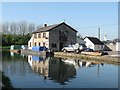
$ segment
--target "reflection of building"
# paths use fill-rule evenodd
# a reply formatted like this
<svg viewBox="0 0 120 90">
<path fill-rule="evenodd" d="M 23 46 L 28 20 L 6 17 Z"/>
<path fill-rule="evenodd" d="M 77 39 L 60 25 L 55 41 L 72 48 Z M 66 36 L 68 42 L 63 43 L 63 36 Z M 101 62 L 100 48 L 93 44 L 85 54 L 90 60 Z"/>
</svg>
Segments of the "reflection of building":
<svg viewBox="0 0 120 90">
<path fill-rule="evenodd" d="M 86 60 L 78 60 L 68 59 L 66 60 L 62 59 L 63 62 L 70 65 L 73 65 L 76 69 L 80 67 L 92 67 L 90 66 L 94 65 L 94 63 L 85 61 Z"/>
<path fill-rule="evenodd" d="M 71 79 L 75 78 L 76 74 L 76 69 L 80 67 L 90 67 L 96 64 L 93 64 L 95 63 L 85 61 L 83 60 L 74 60 L 70 59 L 72 60 L 66 59 L 66 60 L 59 58 L 55 58 L 55 57 L 51 59 L 49 58 L 48 57 L 46 61 L 45 58 L 43 58 L 36 56 L 30 56 L 29 54 L 28 59 L 28 61 L 33 71 L 37 72 L 38 73 L 43 76 L 44 76 L 45 79 L 55 80 L 54 81 L 63 85 L 68 84 L 65 82 L 69 82 Z"/>
<path fill-rule="evenodd" d="M 10 52 L 10 54 L 13 58 L 14 56 L 14 52 Z"/>
<path fill-rule="evenodd" d="M 49 65 L 49 77 L 53 79 L 59 83 L 61 84 L 65 84 L 66 81 L 69 81 L 70 78 L 74 78 L 74 77 L 76 74 L 76 70 L 74 66 L 70 65 L 64 63 L 61 59 L 57 60 L 55 60 L 59 58 L 54 59 L 50 60 Z"/>
<path fill-rule="evenodd" d="M 58 82 L 59 83 L 63 84 L 67 81 L 69 81 L 69 78 L 73 78 L 76 74 L 76 70 L 74 66 L 70 65 L 66 65 L 62 60 L 56 60 L 59 58 L 54 58 L 50 60 L 44 60 L 46 59 L 41 60 L 41 58 L 36 56 L 37 57 L 29 55 L 28 58 L 28 62 L 30 65 L 32 69 L 33 70 L 41 75 L 45 77 L 45 79 L 48 78 L 52 79 Z M 38 60 L 36 59 L 39 58 Z"/>
<path fill-rule="evenodd" d="M 49 67 L 49 60 L 45 60 L 45 58 L 37 56 L 33 56 L 29 55 L 28 57 L 28 61 L 32 69 L 33 70 L 38 73 L 44 76 L 44 77 L 48 77 Z"/>
</svg>

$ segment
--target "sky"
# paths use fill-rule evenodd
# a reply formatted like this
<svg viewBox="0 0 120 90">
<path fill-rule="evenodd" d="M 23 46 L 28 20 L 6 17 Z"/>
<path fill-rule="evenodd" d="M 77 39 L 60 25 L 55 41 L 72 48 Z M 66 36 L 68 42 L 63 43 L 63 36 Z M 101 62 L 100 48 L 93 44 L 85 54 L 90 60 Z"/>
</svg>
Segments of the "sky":
<svg viewBox="0 0 120 90">
<path fill-rule="evenodd" d="M 42 25 L 46 23 L 49 25 L 56 24 L 60 23 L 64 21 L 69 25 L 78 31 L 83 37 L 88 36 L 98 36 L 98 29 L 100 26 L 101 32 L 101 39 L 102 41 L 105 34 L 107 35 L 107 39 L 113 39 L 118 38 L 118 3 L 116 2 L 3 2 L 2 5 L 2 17 L 0 21 L 4 22 L 8 21 L 9 22 L 14 22 L 25 21 L 34 23 L 38 25 Z M 1 6 L 1 2 L 0 4 Z"/>
</svg>

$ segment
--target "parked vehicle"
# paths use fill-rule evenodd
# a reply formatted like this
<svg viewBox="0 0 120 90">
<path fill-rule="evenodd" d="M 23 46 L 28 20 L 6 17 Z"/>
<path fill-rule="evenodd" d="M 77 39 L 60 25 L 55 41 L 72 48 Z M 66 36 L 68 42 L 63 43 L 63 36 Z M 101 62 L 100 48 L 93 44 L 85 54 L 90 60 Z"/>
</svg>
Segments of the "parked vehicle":
<svg viewBox="0 0 120 90">
<path fill-rule="evenodd" d="M 84 44 L 80 44 L 76 43 L 76 44 L 66 46 L 61 50 L 64 52 L 74 52 L 79 53 L 81 51 L 86 49 L 86 46 Z"/>
<path fill-rule="evenodd" d="M 108 52 L 102 51 L 101 50 L 102 55 L 108 55 Z"/>
<path fill-rule="evenodd" d="M 33 46 L 32 49 L 32 51 L 39 51 L 37 52 L 42 51 L 44 51 L 45 49 L 45 51 L 49 49 L 43 46 Z"/>
<path fill-rule="evenodd" d="M 25 50 L 26 49 L 28 48 L 27 45 L 21 45 L 21 49 Z"/>
<path fill-rule="evenodd" d="M 85 51 L 88 52 L 93 52 L 95 50 L 88 48 L 87 47 Z"/>
<path fill-rule="evenodd" d="M 80 50 L 83 51 L 87 49 L 86 45 L 84 44 L 79 44 L 80 46 Z"/>
</svg>

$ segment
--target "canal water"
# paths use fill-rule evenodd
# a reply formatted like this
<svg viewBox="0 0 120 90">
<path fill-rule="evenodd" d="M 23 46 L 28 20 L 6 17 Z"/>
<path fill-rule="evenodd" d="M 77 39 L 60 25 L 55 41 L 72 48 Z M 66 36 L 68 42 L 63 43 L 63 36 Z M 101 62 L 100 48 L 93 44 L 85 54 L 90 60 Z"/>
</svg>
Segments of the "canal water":
<svg viewBox="0 0 120 90">
<path fill-rule="evenodd" d="M 2 70 L 4 71 L 5 75 L 9 77 L 13 86 L 13 87 L 18 88 L 118 88 L 118 66 L 116 65 L 104 63 L 90 62 L 83 60 L 67 59 L 52 57 L 41 57 L 29 55 L 27 56 L 22 55 L 8 52 L 9 51 L 3 50 L 2 53 L 2 59 L 0 62 L 1 64 L 2 62 Z"/>
</svg>

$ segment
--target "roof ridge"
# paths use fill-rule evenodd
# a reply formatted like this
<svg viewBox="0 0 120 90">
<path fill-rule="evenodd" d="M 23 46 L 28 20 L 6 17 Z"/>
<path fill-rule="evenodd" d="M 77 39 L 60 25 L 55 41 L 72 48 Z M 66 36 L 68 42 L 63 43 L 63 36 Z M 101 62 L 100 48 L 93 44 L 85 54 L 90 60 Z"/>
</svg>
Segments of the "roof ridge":
<svg viewBox="0 0 120 90">
<path fill-rule="evenodd" d="M 62 23 L 50 25 L 45 27 L 42 27 L 33 32 L 34 33 L 42 32 L 51 30 L 63 24 L 64 24 L 68 27 L 69 27 L 73 30 L 77 32 L 77 31 L 70 26 L 65 23 L 66 22 L 60 22 Z"/>
<path fill-rule="evenodd" d="M 104 44 L 100 41 L 101 40 L 96 37 L 87 37 L 91 42 L 95 44 L 99 44 L 103 45 Z"/>
</svg>

